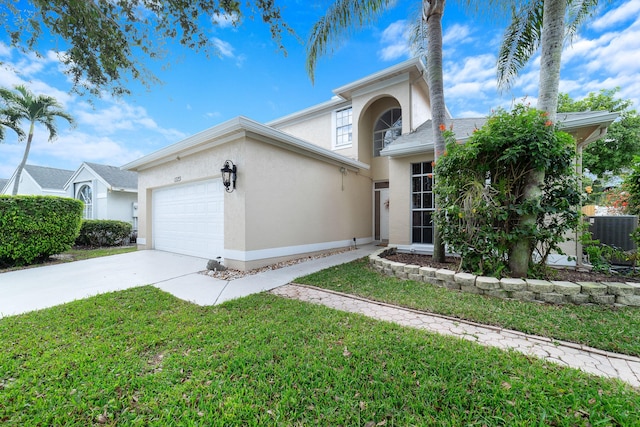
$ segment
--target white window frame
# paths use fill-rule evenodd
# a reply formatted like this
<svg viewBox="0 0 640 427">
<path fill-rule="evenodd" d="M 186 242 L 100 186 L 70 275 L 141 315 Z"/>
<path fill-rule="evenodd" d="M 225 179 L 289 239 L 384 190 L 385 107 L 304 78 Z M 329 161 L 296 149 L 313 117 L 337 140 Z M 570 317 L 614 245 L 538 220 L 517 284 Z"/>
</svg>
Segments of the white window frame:
<svg viewBox="0 0 640 427">
<path fill-rule="evenodd" d="M 93 206 L 94 198 L 93 189 L 91 185 L 87 184 L 81 184 L 78 191 L 76 198 L 84 202 L 83 215 L 83 219 L 93 219 Z M 81 193 L 87 187 L 91 199 L 88 204 L 85 199 Z"/>
<path fill-rule="evenodd" d="M 352 105 L 347 107 L 341 108 L 333 111 L 332 118 L 332 149 L 335 150 L 349 148 L 353 146 L 353 114 Z M 340 114 L 349 110 L 348 124 L 340 123 L 341 118 Z M 344 128 L 348 128 L 348 131 L 341 134 L 346 136 L 346 142 L 340 140 L 338 136 L 339 131 Z"/>
<path fill-rule="evenodd" d="M 418 162 L 410 164 L 411 218 L 411 241 L 412 245 L 433 245 L 433 238 L 435 226 L 433 222 L 433 216 L 435 212 L 435 196 L 433 191 L 434 179 L 433 166 L 432 162 Z M 416 232 L 419 233 L 419 238 L 414 237 Z M 430 235 L 430 238 L 425 239 L 425 235 Z M 418 216 L 419 224 L 415 221 Z M 414 169 L 420 169 L 419 171 Z"/>
<path fill-rule="evenodd" d="M 374 124 L 372 145 L 373 149 L 372 157 L 380 157 L 380 152 L 396 139 L 402 134 L 402 111 L 400 107 L 394 107 L 387 110 L 378 117 Z M 393 121 L 393 115 L 396 110 L 399 112 L 400 116 L 396 121 Z M 381 122 L 389 127 L 386 128 L 376 129 Z M 383 119 L 387 114 L 390 114 L 390 121 Z"/>
</svg>

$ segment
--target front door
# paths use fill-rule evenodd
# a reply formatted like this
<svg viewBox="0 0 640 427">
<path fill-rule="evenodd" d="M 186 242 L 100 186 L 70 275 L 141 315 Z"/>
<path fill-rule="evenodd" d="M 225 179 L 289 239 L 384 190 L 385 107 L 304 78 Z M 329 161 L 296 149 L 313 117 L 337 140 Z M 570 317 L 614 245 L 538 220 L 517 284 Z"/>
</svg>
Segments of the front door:
<svg viewBox="0 0 640 427">
<path fill-rule="evenodd" d="M 389 182 L 383 182 L 381 183 L 376 183 L 374 187 L 374 236 L 375 240 L 387 243 L 389 239 Z"/>
</svg>

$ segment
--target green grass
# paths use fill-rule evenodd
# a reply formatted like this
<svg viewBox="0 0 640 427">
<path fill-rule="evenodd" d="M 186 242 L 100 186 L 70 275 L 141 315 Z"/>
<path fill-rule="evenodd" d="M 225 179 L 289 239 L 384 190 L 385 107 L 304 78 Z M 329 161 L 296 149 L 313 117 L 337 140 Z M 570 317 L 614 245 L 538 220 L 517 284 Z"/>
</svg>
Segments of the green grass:
<svg viewBox="0 0 640 427">
<path fill-rule="evenodd" d="M 136 246 L 120 246 L 118 247 L 108 247 L 87 249 L 83 249 L 75 248 L 65 252 L 63 255 L 69 255 L 72 261 L 82 260 L 87 259 L 100 257 L 114 255 L 123 253 L 134 252 L 137 250 Z"/>
<path fill-rule="evenodd" d="M 495 298 L 453 291 L 414 281 L 405 281 L 379 274 L 368 266 L 368 261 L 363 259 L 354 262 L 330 268 L 296 280 L 299 283 L 307 284 L 398 305 L 520 331 L 527 333 L 583 344 L 604 350 L 632 355 L 640 356 L 640 309 L 631 307 L 619 308 L 599 306 L 553 305 Z"/>
<path fill-rule="evenodd" d="M 194 426 L 198 425 L 295 426 L 319 425 L 454 426 L 540 426 L 637 425 L 640 408 L 640 393 L 620 382 L 587 375 L 514 352 L 506 352 L 455 339 L 263 293 L 212 307 L 199 307 L 179 300 L 150 286 L 103 295 L 36 312 L 0 319 L 0 423 L 11 426 L 60 425 Z"/>
</svg>

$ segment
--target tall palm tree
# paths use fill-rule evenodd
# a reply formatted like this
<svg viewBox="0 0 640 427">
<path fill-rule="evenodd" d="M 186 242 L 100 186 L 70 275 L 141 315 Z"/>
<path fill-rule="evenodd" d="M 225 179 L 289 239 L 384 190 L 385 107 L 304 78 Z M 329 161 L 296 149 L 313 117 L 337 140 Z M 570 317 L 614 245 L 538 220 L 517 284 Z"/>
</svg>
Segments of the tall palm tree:
<svg viewBox="0 0 640 427">
<path fill-rule="evenodd" d="M 541 48 L 537 109 L 545 111 L 551 123 L 556 123 L 562 49 L 565 37 L 575 35 L 578 27 L 592 12 L 598 4 L 598 0 L 532 0 L 521 4 L 520 9 L 514 9 L 511 23 L 506 31 L 500 51 L 497 66 L 499 88 L 510 87 L 518 72 L 525 66 L 536 51 Z M 521 277 L 526 275 L 533 250 L 530 239 L 525 236 L 511 246 L 509 258 L 509 267 L 513 276 Z M 526 186 L 523 193 L 524 199 L 534 202 L 540 199 L 545 178 L 545 170 L 531 170 L 528 175 Z M 536 222 L 536 215 L 524 215 L 520 218 L 522 224 L 534 227 Z"/>
<path fill-rule="evenodd" d="M 62 105 L 53 97 L 46 95 L 35 95 L 23 85 L 16 85 L 14 91 L 4 88 L 0 88 L 0 96 L 7 105 L 3 112 L 16 123 L 26 120 L 29 124 L 29 128 L 25 150 L 22 160 L 17 169 L 16 172 L 12 195 L 16 195 L 23 170 L 28 158 L 34 133 L 36 123 L 44 125 L 49 132 L 49 141 L 53 140 L 57 135 L 57 129 L 55 121 L 56 116 L 67 120 L 73 127 L 74 123 L 73 118 L 62 109 Z"/>
<path fill-rule="evenodd" d="M 547 112 L 551 121 L 555 122 L 556 116 L 562 47 L 564 40 L 575 35 L 579 26 L 590 16 L 598 4 L 598 0 L 528 0 L 520 3 L 519 8 L 513 10 L 511 22 L 505 33 L 498 57 L 497 68 L 499 88 L 504 89 L 510 87 L 517 75 L 539 49 L 541 50 L 541 59 L 539 81 L 538 109 L 542 110 Z"/>
<path fill-rule="evenodd" d="M 328 9 L 325 15 L 313 27 L 307 45 L 307 70 L 313 82 L 317 58 L 331 50 L 330 46 L 340 39 L 354 27 L 361 27 L 374 21 L 386 9 L 394 6 L 396 2 L 392 0 L 336 0 Z M 446 112 L 445 108 L 442 63 L 442 20 L 446 0 L 422 0 L 422 23 L 425 27 L 428 46 L 427 51 L 427 74 L 432 113 L 432 124 L 434 139 L 434 162 L 445 152 L 445 142 L 443 132 L 446 128 Z M 434 257 L 438 262 L 443 262 L 445 257 L 444 245 L 436 228 L 434 238 Z"/>
</svg>

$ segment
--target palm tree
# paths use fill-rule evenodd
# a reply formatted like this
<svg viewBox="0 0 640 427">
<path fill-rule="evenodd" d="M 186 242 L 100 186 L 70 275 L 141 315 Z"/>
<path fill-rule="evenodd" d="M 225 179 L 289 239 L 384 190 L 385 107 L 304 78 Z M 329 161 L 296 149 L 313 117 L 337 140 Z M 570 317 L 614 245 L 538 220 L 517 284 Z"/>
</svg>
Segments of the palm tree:
<svg viewBox="0 0 640 427">
<path fill-rule="evenodd" d="M 531 0 L 523 2 L 520 9 L 513 11 L 511 22 L 505 33 L 498 57 L 497 68 L 499 88 L 504 89 L 510 87 L 518 73 L 529 61 L 540 47 L 541 57 L 539 85 L 538 109 L 542 110 L 547 112 L 551 121 L 555 122 L 558 96 L 561 56 L 564 38 L 575 36 L 578 28 L 591 14 L 598 4 L 598 0 Z"/>
<path fill-rule="evenodd" d="M 328 9 L 325 15 L 313 27 L 307 45 L 307 70 L 313 82 L 317 58 L 331 50 L 329 46 L 337 41 L 354 26 L 361 27 L 374 21 L 384 10 L 395 5 L 395 0 L 336 0 Z M 434 162 L 445 152 L 445 142 L 443 132 L 446 128 L 446 111 L 444 99 L 444 93 L 442 63 L 442 20 L 446 0 L 422 0 L 422 23 L 425 27 L 428 47 L 426 56 L 429 92 L 432 112 L 432 124 L 434 139 Z M 436 227 L 434 238 L 434 257 L 436 261 L 443 262 L 445 257 L 444 244 Z"/>
<path fill-rule="evenodd" d="M 16 85 L 14 91 L 4 88 L 0 88 L 0 98 L 2 98 L 6 105 L 2 112 L 15 124 L 26 119 L 29 123 L 29 128 L 25 150 L 22 160 L 17 169 L 16 172 L 12 195 L 16 195 L 17 193 L 21 175 L 28 158 L 34 133 L 35 125 L 37 122 L 43 125 L 49 130 L 49 141 L 53 140 L 57 135 L 57 128 L 55 122 L 55 117 L 60 117 L 66 120 L 73 126 L 74 122 L 73 118 L 62 109 L 62 105 L 53 97 L 46 95 L 35 95 L 23 85 Z"/>
</svg>

